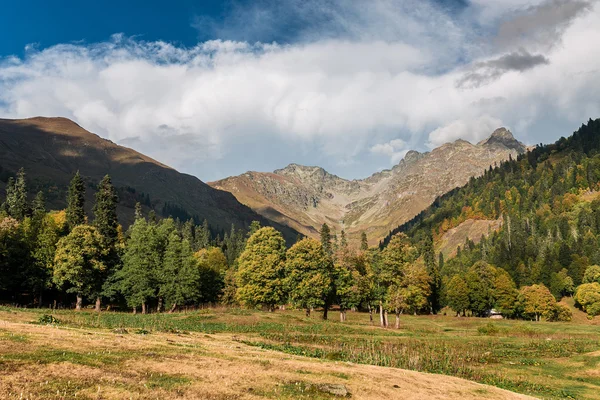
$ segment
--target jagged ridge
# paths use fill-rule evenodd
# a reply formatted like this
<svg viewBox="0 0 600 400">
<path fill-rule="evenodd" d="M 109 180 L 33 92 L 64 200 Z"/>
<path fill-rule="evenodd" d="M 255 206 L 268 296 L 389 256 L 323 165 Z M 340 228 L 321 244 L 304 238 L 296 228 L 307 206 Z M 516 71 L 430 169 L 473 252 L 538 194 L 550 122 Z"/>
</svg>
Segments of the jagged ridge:
<svg viewBox="0 0 600 400">
<path fill-rule="evenodd" d="M 372 243 L 376 242 L 396 226 L 410 219 L 431 204 L 435 198 L 454 188 L 465 184 L 470 177 L 479 175 L 490 166 L 526 151 L 526 146 L 516 140 L 509 130 L 500 127 L 490 137 L 476 144 L 461 140 L 446 144 L 429 152 L 409 151 L 401 161 L 391 169 L 382 171 L 362 180 L 346 180 L 330 173 L 319 167 L 310 167 L 293 164 L 270 173 L 252 172 L 210 183 L 213 187 L 229 191 L 241 202 L 251 207 L 259 213 L 308 235 L 316 235 L 321 224 L 325 222 L 337 230 L 345 229 L 352 235 L 356 235 L 361 231 L 367 231 Z"/>
</svg>

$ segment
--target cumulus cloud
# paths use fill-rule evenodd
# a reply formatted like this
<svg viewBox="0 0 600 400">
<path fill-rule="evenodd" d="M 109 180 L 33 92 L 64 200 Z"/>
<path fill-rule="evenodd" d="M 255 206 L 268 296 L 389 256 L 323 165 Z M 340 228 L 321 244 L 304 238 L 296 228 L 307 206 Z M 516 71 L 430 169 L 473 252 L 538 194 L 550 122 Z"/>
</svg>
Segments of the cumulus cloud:
<svg viewBox="0 0 600 400">
<path fill-rule="evenodd" d="M 383 155 L 389 157 L 392 164 L 398 163 L 406 154 L 409 150 L 405 141 L 401 139 L 394 139 L 386 143 L 381 144 L 377 144 L 371 147 L 370 151 L 375 154 Z"/>
<path fill-rule="evenodd" d="M 430 133 L 428 145 L 431 149 L 450 142 L 461 139 L 476 143 L 487 137 L 497 128 L 502 126 L 502 121 L 487 115 L 472 119 L 466 119 L 456 120 L 436 129 Z"/>
<path fill-rule="evenodd" d="M 505 50 L 491 45 L 501 25 L 547 3 L 510 0 L 514 7 L 489 11 L 485 24 L 495 27 L 481 31 L 483 13 L 493 1 L 476 4 L 456 15 L 427 2 L 412 0 L 340 1 L 314 2 L 279 2 L 281 9 L 264 11 L 269 19 L 285 14 L 311 16 L 320 11 L 332 25 L 315 22 L 310 29 L 296 29 L 295 39 L 283 44 L 267 41 L 268 33 L 258 32 L 262 22 L 253 27 L 246 40 L 234 40 L 234 32 L 225 32 L 226 26 L 210 27 L 212 33 L 221 30 L 220 39 L 202 41 L 192 48 L 161 42 L 148 42 L 117 35 L 102 44 L 63 44 L 44 49 L 30 49 L 23 58 L 6 58 L 0 61 L 0 117 L 61 116 L 71 117 L 86 128 L 116 142 L 129 145 L 160 160 L 208 181 L 252 169 L 274 169 L 288 162 L 318 164 L 344 177 L 364 176 L 380 165 L 377 155 L 387 156 L 395 164 L 408 148 L 424 148 L 455 139 L 479 140 L 503 124 L 511 127 L 517 138 L 535 143 L 546 142 L 566 133 L 546 130 L 536 137 L 528 130 L 550 117 L 575 126 L 588 118 L 598 116 L 600 101 L 594 94 L 600 90 L 600 57 L 595 46 L 600 40 L 600 13 L 596 4 L 577 12 L 560 31 L 561 44 L 541 53 L 529 48 Z M 229 21 L 243 18 L 234 14 Z"/>
</svg>

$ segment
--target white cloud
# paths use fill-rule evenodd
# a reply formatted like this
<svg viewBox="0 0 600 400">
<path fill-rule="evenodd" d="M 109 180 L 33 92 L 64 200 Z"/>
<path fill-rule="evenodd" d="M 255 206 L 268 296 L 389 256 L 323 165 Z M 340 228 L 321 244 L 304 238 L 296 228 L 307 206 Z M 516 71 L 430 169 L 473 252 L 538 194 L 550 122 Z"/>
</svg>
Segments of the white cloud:
<svg viewBox="0 0 600 400">
<path fill-rule="evenodd" d="M 381 144 L 377 144 L 371 147 L 370 151 L 375 154 L 383 155 L 389 157 L 392 164 L 398 163 L 406 154 L 409 150 L 405 141 L 401 139 L 394 139 L 386 143 Z"/>
<path fill-rule="evenodd" d="M 428 147 L 434 148 L 446 143 L 461 139 L 476 143 L 487 137 L 496 129 L 502 126 L 502 120 L 485 115 L 474 119 L 466 119 L 456 120 L 436 129 L 429 134 L 429 138 Z"/>
<path fill-rule="evenodd" d="M 478 37 L 475 20 L 465 24 L 421 1 L 379 0 L 366 7 L 364 2 L 353 2 L 347 13 L 328 9 L 341 36 L 325 31 L 320 39 L 305 33 L 304 40 L 290 44 L 210 40 L 188 49 L 161 42 L 145 42 L 117 35 L 105 43 L 60 45 L 42 50 L 30 49 L 23 59 L 7 58 L 0 62 L 0 115 L 6 117 L 28 117 L 38 115 L 71 117 L 86 128 L 116 142 L 130 145 L 166 163 L 208 180 L 266 165 L 271 169 L 282 166 L 265 164 L 265 159 L 321 164 L 336 174 L 350 177 L 372 172 L 376 167 L 365 163 L 372 154 L 382 154 L 395 164 L 409 147 L 424 147 L 459 138 L 478 141 L 503 123 L 513 128 L 517 138 L 533 142 L 548 141 L 569 132 L 550 132 L 554 137 L 531 134 L 526 129 L 549 117 L 576 125 L 600 113 L 600 99 L 592 94 L 600 92 L 600 57 L 595 44 L 600 42 L 600 13 L 596 4 L 590 12 L 578 14 L 561 33 L 561 43 L 543 54 L 545 62 L 528 69 L 506 68 L 474 87 L 459 87 L 460 80 L 511 53 L 478 41 L 490 38 L 490 32 Z M 541 3 L 512 0 L 513 7 L 503 7 L 499 1 L 491 19 L 497 21 Z M 401 135 L 407 143 L 394 141 Z"/>
</svg>

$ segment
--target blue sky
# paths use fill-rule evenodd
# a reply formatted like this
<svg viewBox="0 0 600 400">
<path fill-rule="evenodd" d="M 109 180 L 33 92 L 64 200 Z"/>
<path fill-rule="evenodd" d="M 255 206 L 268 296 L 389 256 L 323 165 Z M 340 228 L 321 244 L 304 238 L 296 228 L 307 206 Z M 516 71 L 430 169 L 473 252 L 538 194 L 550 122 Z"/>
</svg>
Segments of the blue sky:
<svg viewBox="0 0 600 400">
<path fill-rule="evenodd" d="M 18 1 L 4 2 L 0 15 L 0 117 L 63 116 L 73 119 L 90 131 L 143 152 L 159 160 L 208 181 L 250 170 L 269 171 L 293 163 L 319 165 L 345 178 L 360 178 L 397 163 L 410 148 L 425 151 L 459 137 L 476 143 L 500 126 L 508 126 L 518 138 L 528 143 L 550 142 L 571 132 L 589 117 L 599 117 L 600 59 L 595 45 L 600 39 L 600 14 L 596 0 L 344 0 L 168 1 Z"/>
</svg>

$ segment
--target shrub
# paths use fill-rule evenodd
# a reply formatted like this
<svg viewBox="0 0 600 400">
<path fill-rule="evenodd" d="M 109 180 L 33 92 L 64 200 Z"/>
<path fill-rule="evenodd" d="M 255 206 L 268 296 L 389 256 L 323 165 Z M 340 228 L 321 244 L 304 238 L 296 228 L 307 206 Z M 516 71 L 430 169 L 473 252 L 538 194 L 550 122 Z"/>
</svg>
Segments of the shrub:
<svg viewBox="0 0 600 400">
<path fill-rule="evenodd" d="M 45 325 L 60 324 L 60 321 L 52 315 L 45 314 L 41 316 L 38 319 L 37 323 L 40 324 Z"/>
<path fill-rule="evenodd" d="M 556 322 L 568 322 L 572 320 L 572 313 L 568 306 L 558 303 L 557 303 L 549 309 L 544 315 L 547 321 Z"/>
</svg>

